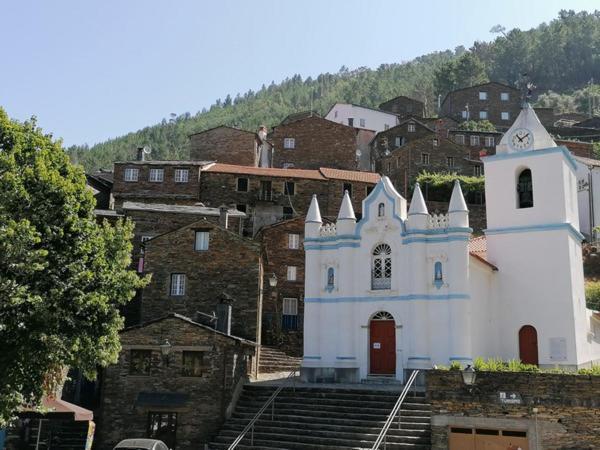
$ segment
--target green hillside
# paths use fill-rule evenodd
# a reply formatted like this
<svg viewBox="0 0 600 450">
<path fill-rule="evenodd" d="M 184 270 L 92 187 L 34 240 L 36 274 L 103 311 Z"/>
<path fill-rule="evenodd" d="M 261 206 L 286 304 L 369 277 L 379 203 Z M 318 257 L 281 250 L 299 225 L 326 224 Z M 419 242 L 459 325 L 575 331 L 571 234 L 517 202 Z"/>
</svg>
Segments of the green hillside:
<svg viewBox="0 0 600 450">
<path fill-rule="evenodd" d="M 186 159 L 189 153 L 187 135 L 223 124 L 254 130 L 260 125 L 272 126 L 291 113 L 312 108 L 324 115 L 334 102 L 346 102 L 373 106 L 398 95 L 407 95 L 424 101 L 429 115 L 435 114 L 438 95 L 444 95 L 448 90 L 491 79 L 514 85 L 526 72 L 537 86 L 537 92 L 553 91 L 562 95 L 560 103 L 588 113 L 587 96 L 574 91 L 582 89 L 593 79 L 600 81 L 600 10 L 591 14 L 583 12 L 561 11 L 557 19 L 527 31 L 514 29 L 507 32 L 498 26 L 499 37 L 491 42 L 476 42 L 468 51 L 462 47 L 426 55 L 404 63 L 382 65 L 376 69 L 362 67 L 354 70 L 342 67 L 337 74 L 324 73 L 313 79 L 296 75 L 277 84 L 263 85 L 260 89 L 217 100 L 211 107 L 194 114 L 188 112 L 165 119 L 160 123 L 93 146 L 73 146 L 68 149 L 73 161 L 83 164 L 87 170 L 112 167 L 113 161 L 133 158 L 135 147 L 146 145 L 151 146 L 153 159 Z M 571 97 L 580 99 L 570 101 Z"/>
</svg>

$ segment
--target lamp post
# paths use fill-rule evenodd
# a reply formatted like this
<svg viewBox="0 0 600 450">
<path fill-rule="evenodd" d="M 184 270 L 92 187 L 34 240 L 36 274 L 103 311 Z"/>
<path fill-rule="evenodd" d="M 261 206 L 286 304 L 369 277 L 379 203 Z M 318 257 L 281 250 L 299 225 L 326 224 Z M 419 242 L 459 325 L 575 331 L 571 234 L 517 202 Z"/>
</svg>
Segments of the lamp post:
<svg viewBox="0 0 600 450">
<path fill-rule="evenodd" d="M 163 343 L 160 346 L 161 353 L 163 357 L 163 361 L 168 368 L 169 362 L 169 355 L 171 351 L 172 347 L 172 346 L 168 340 L 169 339 L 165 339 Z"/>
<path fill-rule="evenodd" d="M 465 369 L 461 371 L 462 378 L 464 383 L 468 388 L 470 393 L 471 393 L 475 384 L 476 378 L 476 372 L 472 366 L 471 365 L 467 365 Z"/>
<path fill-rule="evenodd" d="M 269 286 L 273 288 L 277 286 L 278 281 L 277 277 L 275 273 L 272 273 L 268 280 L 269 280 Z"/>
</svg>

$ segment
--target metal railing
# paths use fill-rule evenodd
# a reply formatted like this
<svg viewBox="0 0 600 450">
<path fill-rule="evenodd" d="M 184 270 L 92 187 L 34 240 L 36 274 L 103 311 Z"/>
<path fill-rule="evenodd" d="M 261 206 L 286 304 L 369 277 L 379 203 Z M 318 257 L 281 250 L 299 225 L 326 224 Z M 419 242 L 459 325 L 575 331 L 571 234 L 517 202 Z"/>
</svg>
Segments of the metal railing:
<svg viewBox="0 0 600 450">
<path fill-rule="evenodd" d="M 235 449 L 249 431 L 251 432 L 250 445 L 254 446 L 254 426 L 260 417 L 269 406 L 271 406 L 271 420 L 274 421 L 275 405 L 275 399 L 284 387 L 289 386 L 291 378 L 293 388 L 295 393 L 295 382 L 293 379 L 295 376 L 297 371 L 295 368 L 287 377 L 284 383 L 279 386 L 273 393 L 257 413 L 228 448 L 228 450 L 232 450 Z"/>
<path fill-rule="evenodd" d="M 401 429 L 401 406 L 407 395 L 419 372 L 419 370 L 414 370 L 411 374 L 400 395 L 375 442 L 370 450 L 378 450 L 381 444 L 384 443 L 384 450 L 386 449 L 386 435 L 397 413 L 398 415 L 398 429 Z"/>
</svg>

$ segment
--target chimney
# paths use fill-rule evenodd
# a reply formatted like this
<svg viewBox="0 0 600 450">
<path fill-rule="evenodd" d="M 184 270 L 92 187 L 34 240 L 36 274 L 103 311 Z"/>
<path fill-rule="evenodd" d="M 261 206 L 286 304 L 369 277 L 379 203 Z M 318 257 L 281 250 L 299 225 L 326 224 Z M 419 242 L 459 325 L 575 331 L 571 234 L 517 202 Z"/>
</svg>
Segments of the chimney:
<svg viewBox="0 0 600 450">
<path fill-rule="evenodd" d="M 220 212 L 219 220 L 219 224 L 222 228 L 227 229 L 228 229 L 228 214 L 229 208 L 225 205 L 221 205 L 219 208 L 219 214 Z"/>
<path fill-rule="evenodd" d="M 140 161 L 145 161 L 145 151 L 144 147 L 138 147 L 137 150 L 137 160 Z"/>
</svg>

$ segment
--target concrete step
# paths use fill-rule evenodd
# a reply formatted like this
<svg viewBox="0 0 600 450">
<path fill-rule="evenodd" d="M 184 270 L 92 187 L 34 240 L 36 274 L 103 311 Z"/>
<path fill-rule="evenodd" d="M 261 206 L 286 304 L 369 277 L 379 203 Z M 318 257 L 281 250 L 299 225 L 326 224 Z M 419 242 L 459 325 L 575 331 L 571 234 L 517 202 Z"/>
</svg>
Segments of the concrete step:
<svg viewBox="0 0 600 450">
<path fill-rule="evenodd" d="M 311 403 L 281 402 L 276 399 L 274 409 L 277 414 L 285 414 L 289 411 L 305 411 L 325 413 L 336 415 L 354 414 L 359 413 L 363 415 L 379 415 L 387 417 L 392 409 L 378 408 L 362 407 L 354 405 L 350 406 L 315 404 Z M 240 412 L 244 411 L 249 412 L 254 411 L 258 411 L 264 402 L 253 404 L 246 403 L 239 401 L 236 407 Z M 404 404 L 401 409 L 402 415 L 409 416 L 426 416 L 430 415 L 430 410 L 416 409 L 404 409 Z"/>
<path fill-rule="evenodd" d="M 360 428 L 366 428 L 373 427 L 382 428 L 385 423 L 385 419 L 377 420 L 351 419 L 345 416 L 343 418 L 325 417 L 318 417 L 300 414 L 294 415 L 281 415 L 275 414 L 274 419 L 277 421 L 304 424 L 317 424 L 317 426 L 329 426 L 327 425 L 350 426 Z M 401 428 L 409 430 L 414 429 L 416 430 L 429 429 L 429 417 L 423 417 L 414 416 L 410 417 L 401 417 Z M 244 414 L 239 413 L 227 420 L 233 423 L 247 424 L 254 416 L 254 414 Z M 270 420 L 270 414 L 265 413 L 265 417 L 258 420 Z M 396 420 L 393 427 L 398 425 Z"/>
<path fill-rule="evenodd" d="M 361 399 L 347 399 L 320 397 L 318 398 L 312 398 L 284 395 L 281 392 L 274 401 L 275 405 L 287 404 L 292 403 L 298 405 L 310 405 L 318 402 L 318 407 L 325 406 L 355 407 L 366 408 L 379 408 L 387 411 L 391 411 L 395 405 L 396 401 Z M 237 404 L 243 404 L 248 406 L 255 405 L 259 408 L 268 400 L 269 396 L 249 396 L 245 395 L 240 397 Z M 408 398 L 402 405 L 402 410 L 414 410 L 431 411 L 430 405 L 422 402 L 412 402 Z"/>
</svg>

